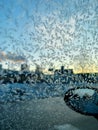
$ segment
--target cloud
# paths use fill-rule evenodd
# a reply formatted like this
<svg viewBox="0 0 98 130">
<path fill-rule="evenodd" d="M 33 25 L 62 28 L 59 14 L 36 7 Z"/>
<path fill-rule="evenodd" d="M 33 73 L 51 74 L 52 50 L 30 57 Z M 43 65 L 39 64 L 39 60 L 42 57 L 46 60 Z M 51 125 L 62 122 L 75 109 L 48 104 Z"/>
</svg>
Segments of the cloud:
<svg viewBox="0 0 98 130">
<path fill-rule="evenodd" d="M 24 62 L 26 59 L 22 56 L 18 55 L 14 55 L 10 53 L 11 54 L 7 54 L 7 59 L 12 61 L 15 62 Z"/>
<path fill-rule="evenodd" d="M 5 52 L 1 51 L 0 52 L 0 61 L 4 60 L 6 57 L 6 56 Z"/>
<path fill-rule="evenodd" d="M 9 61 L 16 62 L 25 62 L 26 61 L 25 57 L 24 57 L 20 55 L 16 55 L 12 53 L 6 53 L 2 51 L 0 51 L 0 61 L 11 60 Z"/>
</svg>

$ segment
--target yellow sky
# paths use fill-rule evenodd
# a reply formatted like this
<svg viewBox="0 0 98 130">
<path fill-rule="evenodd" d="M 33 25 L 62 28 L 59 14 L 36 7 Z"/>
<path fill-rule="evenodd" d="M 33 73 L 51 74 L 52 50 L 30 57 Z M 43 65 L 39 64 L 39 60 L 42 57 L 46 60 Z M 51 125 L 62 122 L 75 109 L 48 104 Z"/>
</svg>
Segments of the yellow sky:
<svg viewBox="0 0 98 130">
<path fill-rule="evenodd" d="M 75 68 L 74 69 L 74 73 L 98 73 L 98 69 L 97 65 L 94 64 L 89 66 L 87 65 L 86 64 L 84 68 L 82 68 L 78 66 Z"/>
<path fill-rule="evenodd" d="M 81 66 L 76 65 L 72 65 L 65 67 L 67 66 L 64 66 L 66 70 L 67 69 L 73 69 L 73 72 L 76 73 L 98 73 L 98 66 L 95 64 L 92 65 L 88 66 L 90 65 L 85 65 L 83 69 Z M 21 63 L 17 63 L 17 64 L 13 62 L 13 66 L 12 63 L 10 66 L 9 64 L 9 69 L 18 70 L 20 70 L 21 66 Z M 56 64 L 54 67 L 54 69 L 60 69 L 62 65 L 63 64 Z M 33 69 L 33 72 L 36 68 L 36 66 L 31 66 L 30 64 L 29 68 L 31 72 Z M 51 73 L 47 70 L 50 68 L 46 67 L 48 68 L 43 69 L 41 70 L 45 73 Z M 8 69 L 8 65 L 5 64 L 5 62 L 2 62 L 3 68 L 4 68 Z"/>
</svg>

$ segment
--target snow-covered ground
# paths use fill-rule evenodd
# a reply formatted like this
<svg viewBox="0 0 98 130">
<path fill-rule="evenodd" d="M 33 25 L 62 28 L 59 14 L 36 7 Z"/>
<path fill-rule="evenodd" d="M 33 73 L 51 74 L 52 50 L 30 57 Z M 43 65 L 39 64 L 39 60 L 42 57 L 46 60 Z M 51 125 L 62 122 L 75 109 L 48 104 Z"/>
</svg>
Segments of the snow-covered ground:
<svg viewBox="0 0 98 130">
<path fill-rule="evenodd" d="M 0 84 L 0 103 L 12 102 L 23 101 L 34 99 L 37 99 L 35 98 L 39 99 L 53 97 L 64 96 L 65 92 L 69 89 L 74 87 L 81 86 L 79 87 L 85 86 L 85 84 L 78 84 L 80 85 L 72 84 L 56 84 L 52 85 L 54 84 L 41 83 L 31 84 L 33 85 L 26 84 L 15 83 L 11 84 Z M 86 86 L 90 86 L 94 86 L 98 88 L 98 85 L 94 84 L 96 85 L 92 84 L 88 84 L 88 85 L 86 84 Z"/>
<path fill-rule="evenodd" d="M 35 98 L 39 99 L 53 97 L 57 97 L 63 95 L 68 88 L 68 85 L 63 85 L 65 86 L 59 85 L 55 85 L 44 83 L 38 83 L 30 85 L 28 84 L 12 83 L 14 84 L 1 84 L 0 87 L 0 103 L 12 102 L 23 101 L 34 99 L 37 99 Z"/>
</svg>

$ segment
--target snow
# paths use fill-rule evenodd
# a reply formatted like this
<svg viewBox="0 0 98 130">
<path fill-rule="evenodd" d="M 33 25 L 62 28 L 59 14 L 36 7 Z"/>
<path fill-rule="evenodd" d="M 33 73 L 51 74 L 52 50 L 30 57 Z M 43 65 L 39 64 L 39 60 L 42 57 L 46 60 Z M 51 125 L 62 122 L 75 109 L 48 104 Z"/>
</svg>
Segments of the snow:
<svg viewBox="0 0 98 130">
<path fill-rule="evenodd" d="M 22 101 L 34 99 L 46 98 L 53 97 L 64 96 L 65 92 L 68 90 L 69 86 L 68 84 L 64 85 L 58 85 L 58 84 L 56 85 L 44 83 L 40 83 L 30 84 L 32 85 L 28 84 L 15 83 L 11 84 L 0 84 L 0 103 L 13 102 Z"/>
<path fill-rule="evenodd" d="M 34 99 L 46 98 L 53 97 L 64 96 L 66 91 L 71 88 L 77 87 L 79 85 L 81 88 L 84 84 L 80 84 L 76 85 L 76 84 L 69 85 L 71 84 L 58 84 L 54 85 L 56 84 L 39 83 L 31 84 L 32 85 L 28 84 L 22 84 L 18 83 L 15 83 L 11 84 L 0 84 L 0 103 L 13 102 L 22 101 Z M 86 89 L 82 91 L 80 90 L 82 89 L 79 89 L 74 92 L 78 94 L 81 96 L 85 95 L 83 94 L 87 94 L 92 95 L 93 94 L 93 90 L 90 90 Z M 98 85 L 95 85 L 96 88 Z M 88 85 L 89 87 L 89 84 Z"/>
<path fill-rule="evenodd" d="M 37 98 L 37 99 L 40 98 L 45 98 L 59 96 L 63 93 L 64 90 L 62 90 L 62 87 L 56 86 L 55 87 L 50 85 L 50 87 L 48 84 L 44 83 L 38 84 L 40 83 L 30 85 L 26 84 L 23 84 L 15 83 L 13 84 L 4 84 L 0 85 L 0 103 L 12 102 L 21 101 L 29 100 Z"/>
<path fill-rule="evenodd" d="M 74 94 L 77 94 L 82 98 L 84 95 L 93 96 L 94 92 L 94 90 L 88 89 L 78 89 L 74 91 Z"/>
<path fill-rule="evenodd" d="M 56 125 L 53 127 L 57 130 L 79 130 L 79 129 L 70 124 L 65 124 L 63 125 Z"/>
</svg>

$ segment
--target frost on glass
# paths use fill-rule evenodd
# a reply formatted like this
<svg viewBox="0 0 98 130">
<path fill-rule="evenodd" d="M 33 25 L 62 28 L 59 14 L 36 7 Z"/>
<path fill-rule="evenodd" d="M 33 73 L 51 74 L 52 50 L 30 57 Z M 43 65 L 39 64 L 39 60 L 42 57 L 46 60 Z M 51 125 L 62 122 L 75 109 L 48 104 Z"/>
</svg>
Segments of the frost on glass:
<svg viewBox="0 0 98 130">
<path fill-rule="evenodd" d="M 86 0 L 88 1 L 80 0 L 73 1 L 75 0 L 67 1 L 61 0 L 55 1 L 57 0 L 35 0 L 37 1 L 32 0 L 26 1 L 28 0 L 20 0 L 14 1 L 10 0 L 6 1 L 1 0 L 0 3 L 0 64 L 0 82 L 1 86 L 0 89 L 2 94 L 7 95 L 2 91 L 6 91 L 2 85 L 9 88 L 8 93 L 12 93 L 10 94 L 13 95 L 13 88 L 16 95 L 20 96 L 24 96 L 24 93 L 29 93 L 28 91 L 32 89 L 34 95 L 38 94 L 38 97 L 59 96 L 63 95 L 68 88 L 69 87 L 74 87 L 80 84 L 80 86 L 87 85 L 97 84 L 98 80 L 98 57 L 97 45 L 98 39 L 98 4 L 97 0 L 91 1 L 93 0 Z M 19 91 L 17 87 L 22 85 Z M 17 86 L 15 89 L 14 86 L 15 85 Z M 30 99 L 32 94 L 28 94 L 31 96 Z M 22 89 L 25 88 L 25 90 Z"/>
<path fill-rule="evenodd" d="M 66 106 L 62 100 L 66 92 L 71 89 L 77 87 L 89 87 L 93 87 L 98 88 L 98 23 L 98 0 L 0 0 L 0 107 L 0 111 L 2 111 L 3 106 L 5 111 L 0 113 L 0 127 L 2 130 L 9 129 L 27 129 L 33 125 L 34 129 L 38 130 L 42 129 L 44 130 L 48 128 L 52 130 L 55 129 L 59 130 L 68 129 L 72 129 L 77 130 L 76 126 L 84 130 L 85 123 L 81 125 L 81 128 L 77 125 L 75 126 L 70 124 L 67 122 L 70 116 L 68 114 L 65 120 L 66 115 L 64 115 L 65 111 L 61 106 L 65 105 L 64 109 Z M 47 118 L 43 115 L 45 114 L 53 119 L 53 122 L 46 122 Z M 44 122 L 44 126 L 37 122 L 41 119 L 46 119 L 40 123 Z M 36 124 L 36 125 L 29 121 L 34 120 L 31 118 L 37 119 Z M 22 113 L 26 113 L 30 119 L 26 120 L 26 116 Z M 21 112 L 21 107 L 24 107 L 27 111 L 24 112 L 24 108 Z M 67 124 L 62 125 L 64 120 Z M 32 117 L 28 113 L 28 111 L 31 112 Z M 36 111 L 32 115 L 32 110 Z M 20 124 L 25 124 L 22 128 Z M 12 113 L 8 112 L 11 108 Z M 35 106 L 31 105 L 33 101 Z M 73 116 L 70 114 L 73 120 L 74 120 Z M 96 128 L 92 128 L 91 125 L 91 129 L 98 129 Z M 60 121 L 58 119 L 61 115 Z M 17 106 L 19 102 L 20 106 Z M 36 114 L 37 111 L 40 114 Z M 65 119 L 62 121 L 61 123 L 61 119 Z M 6 115 L 9 114 L 8 118 Z M 77 119 L 79 117 L 76 115 Z M 15 120 L 17 122 L 12 122 Z M 23 106 L 21 106 L 23 102 Z M 74 124 L 73 122 L 70 123 Z"/>
</svg>

